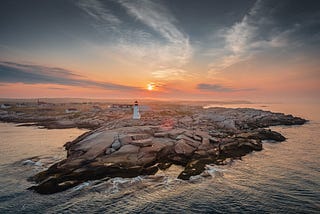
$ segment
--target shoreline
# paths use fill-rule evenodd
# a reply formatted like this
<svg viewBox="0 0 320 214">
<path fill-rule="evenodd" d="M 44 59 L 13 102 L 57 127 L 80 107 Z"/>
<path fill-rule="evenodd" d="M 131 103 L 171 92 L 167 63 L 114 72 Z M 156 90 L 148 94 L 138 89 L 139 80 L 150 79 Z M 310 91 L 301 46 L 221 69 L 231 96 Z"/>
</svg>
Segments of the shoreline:
<svg viewBox="0 0 320 214">
<path fill-rule="evenodd" d="M 145 112 L 140 120 L 133 120 L 129 117 L 112 120 L 99 128 L 85 133 L 74 140 L 65 144 L 67 152 L 67 158 L 53 165 L 46 170 L 37 174 L 28 179 L 38 184 L 28 188 L 42 194 L 50 194 L 68 189 L 88 180 L 117 177 L 134 177 L 140 175 L 152 175 L 161 170 L 165 170 L 173 164 L 183 166 L 184 170 L 179 174 L 178 179 L 188 180 L 192 176 L 199 175 L 204 171 L 206 164 L 214 164 L 218 165 L 225 164 L 226 159 L 238 159 L 253 151 L 262 151 L 264 140 L 271 140 L 275 142 L 280 142 L 286 139 L 281 134 L 266 128 L 271 126 L 282 125 L 303 125 L 307 120 L 289 115 L 254 109 L 234 109 L 217 107 L 217 108 L 187 110 L 179 108 L 172 110 Z"/>
</svg>

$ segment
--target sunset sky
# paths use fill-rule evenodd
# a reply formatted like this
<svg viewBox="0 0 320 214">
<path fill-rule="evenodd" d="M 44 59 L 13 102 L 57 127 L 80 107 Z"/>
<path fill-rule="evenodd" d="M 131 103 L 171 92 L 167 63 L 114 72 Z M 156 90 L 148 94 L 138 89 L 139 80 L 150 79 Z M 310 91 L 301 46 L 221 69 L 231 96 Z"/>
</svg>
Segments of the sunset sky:
<svg viewBox="0 0 320 214">
<path fill-rule="evenodd" d="M 243 99 L 253 101 L 290 101 L 294 100 L 313 101 L 320 101 L 320 0 L 267 0 L 263 1 L 247 0 L 159 0 L 155 1 L 143 0 L 138 1 L 130 0 L 0 0 L 0 97 L 5 98 L 69 97 L 86 98 L 135 98 L 170 99 L 235 100 Z"/>
</svg>

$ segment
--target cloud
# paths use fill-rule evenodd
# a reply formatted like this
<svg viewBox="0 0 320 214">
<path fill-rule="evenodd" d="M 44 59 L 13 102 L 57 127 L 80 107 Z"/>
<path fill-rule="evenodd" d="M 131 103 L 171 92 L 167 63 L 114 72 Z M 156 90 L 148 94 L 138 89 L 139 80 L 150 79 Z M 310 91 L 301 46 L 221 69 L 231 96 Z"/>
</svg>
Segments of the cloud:
<svg viewBox="0 0 320 214">
<path fill-rule="evenodd" d="M 46 88 L 52 90 L 61 90 L 64 91 L 69 89 L 66 88 L 52 87 L 50 87 Z"/>
<path fill-rule="evenodd" d="M 199 83 L 196 88 L 203 91 L 220 92 L 230 92 L 247 91 L 254 91 L 257 90 L 253 88 L 241 89 L 237 89 L 229 87 L 224 86 L 219 84 L 213 84 Z"/>
<path fill-rule="evenodd" d="M 36 65 L 22 64 L 14 62 L 2 61 L 0 61 L 0 65 L 10 67 L 10 68 L 20 70 L 21 72 L 25 72 L 31 75 L 37 75 L 41 74 L 43 76 L 50 76 L 61 77 L 66 78 L 64 77 L 73 78 L 79 78 L 83 77 L 83 76 L 76 74 L 72 73 L 72 72 L 61 68 L 53 67 L 48 67 Z"/>
<path fill-rule="evenodd" d="M 109 27 L 114 30 L 116 29 L 118 25 L 122 23 L 122 22 L 118 17 L 111 13 L 111 11 L 106 8 L 105 7 L 99 0 L 81 0 L 76 2 L 77 6 L 83 10 L 88 15 L 94 18 L 98 23 L 104 27 L 104 28 Z"/>
<path fill-rule="evenodd" d="M 257 1 L 250 10 L 249 13 L 244 16 L 241 21 L 236 23 L 229 28 L 222 30 L 223 35 L 223 39 L 225 40 L 224 52 L 221 56 L 217 58 L 209 65 L 211 73 L 219 72 L 224 69 L 238 62 L 245 60 L 250 56 L 250 52 L 249 52 L 251 44 L 250 43 L 254 37 L 258 28 L 256 25 L 251 22 L 251 17 L 256 15 L 258 12 L 260 4 L 260 1 Z"/>
<path fill-rule="evenodd" d="M 209 70 L 211 74 L 218 73 L 231 66 L 239 62 L 248 60 L 260 53 L 271 53 L 274 51 L 292 53 L 296 50 L 301 51 L 301 47 L 310 44 L 316 44 L 320 37 L 316 36 L 315 29 L 319 29 L 320 25 L 320 21 L 315 21 L 320 19 L 320 13 L 307 4 L 305 10 L 311 10 L 307 12 L 300 9 L 303 3 L 296 1 L 265 1 L 257 0 L 251 8 L 248 13 L 244 15 L 240 21 L 235 23 L 231 26 L 220 31 L 220 35 L 224 41 L 224 46 L 215 50 L 210 50 L 210 53 L 218 52 L 213 56 L 215 57 L 209 65 Z M 305 31 L 314 35 L 305 35 Z"/>
<path fill-rule="evenodd" d="M 176 80 L 176 79 L 180 80 L 184 79 L 188 77 L 189 77 L 193 76 L 190 74 L 185 70 L 178 68 L 165 68 L 157 70 L 156 70 L 151 73 L 152 75 L 155 79 L 172 80 Z"/>
<path fill-rule="evenodd" d="M 54 68 L 37 65 L 22 64 L 13 62 L 6 62 L 0 61 L 0 75 L 1 77 L 0 82 L 5 83 L 17 83 L 19 82 L 29 84 L 35 84 L 39 83 L 48 84 L 56 84 L 73 86 L 84 87 L 97 87 L 109 90 L 134 91 L 139 91 L 142 89 L 135 87 L 105 82 L 94 81 L 86 79 L 82 76 L 75 74 L 71 71 L 60 68 Z"/>
<path fill-rule="evenodd" d="M 95 21 L 93 25 L 101 36 L 106 35 L 104 42 L 96 45 L 101 53 L 105 57 L 112 57 L 124 64 L 135 65 L 140 65 L 143 63 L 151 70 L 162 68 L 179 68 L 189 62 L 192 56 L 192 48 L 189 41 L 189 37 L 177 27 L 177 21 L 170 11 L 159 1 L 144 0 L 138 1 L 130 1 L 122 0 L 118 1 L 82 0 L 75 4 L 80 8 Z M 116 6 L 120 6 L 120 8 L 125 10 L 125 15 L 118 10 L 107 10 Z"/>
<path fill-rule="evenodd" d="M 188 36 L 186 35 L 177 28 L 175 24 L 176 20 L 166 7 L 158 2 L 151 1 L 147 0 L 135 1 L 120 0 L 119 3 L 127 10 L 128 14 L 134 17 L 157 32 L 171 44 L 170 50 L 175 54 L 176 63 L 180 65 L 186 63 L 190 58 L 192 54 L 192 50 L 190 45 Z"/>
</svg>

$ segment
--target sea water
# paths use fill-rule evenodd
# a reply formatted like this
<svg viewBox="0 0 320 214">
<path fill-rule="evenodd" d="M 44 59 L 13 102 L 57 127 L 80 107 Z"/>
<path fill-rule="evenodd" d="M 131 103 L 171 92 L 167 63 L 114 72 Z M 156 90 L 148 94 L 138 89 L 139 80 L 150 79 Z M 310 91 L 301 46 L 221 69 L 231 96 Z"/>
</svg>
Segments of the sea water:
<svg viewBox="0 0 320 214">
<path fill-rule="evenodd" d="M 65 158 L 66 154 L 63 148 L 64 143 L 73 139 L 88 130 L 70 129 L 54 130 L 40 129 L 36 127 L 17 127 L 16 124 L 0 123 L 0 213 L 163 213 L 306 213 L 320 213 L 320 105 L 253 104 L 247 105 L 227 106 L 223 107 L 252 107 L 300 116 L 310 120 L 307 124 L 300 126 L 278 126 L 270 128 L 283 134 L 288 139 L 281 143 L 264 143 L 262 152 L 254 152 L 242 158 L 242 160 L 232 161 L 224 166 L 207 165 L 205 176 L 194 176 L 188 181 L 183 181 L 176 178 L 182 168 L 174 165 L 166 171 L 159 171 L 155 176 L 140 176 L 133 178 L 118 178 L 88 181 L 66 191 L 50 195 L 40 195 L 26 189 L 33 184 L 25 180 L 30 176 Z"/>
</svg>

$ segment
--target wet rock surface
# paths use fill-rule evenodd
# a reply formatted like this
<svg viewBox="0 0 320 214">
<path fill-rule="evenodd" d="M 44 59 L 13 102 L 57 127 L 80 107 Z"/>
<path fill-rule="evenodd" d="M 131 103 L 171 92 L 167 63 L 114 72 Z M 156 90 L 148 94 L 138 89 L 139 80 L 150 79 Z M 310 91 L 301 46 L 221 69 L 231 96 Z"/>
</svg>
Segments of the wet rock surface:
<svg viewBox="0 0 320 214">
<path fill-rule="evenodd" d="M 201 174 L 205 168 L 206 164 L 223 164 L 227 158 L 237 159 L 253 151 L 262 151 L 262 141 L 267 140 L 279 142 L 286 139 L 281 134 L 266 128 L 275 125 L 300 125 L 306 123 L 304 119 L 284 114 L 252 109 L 241 109 L 212 108 L 208 109 L 199 109 L 183 113 L 176 111 L 164 112 L 149 112 L 143 115 L 141 120 L 133 120 L 128 118 L 116 119 L 95 130 L 86 133 L 71 142 L 66 143 L 67 158 L 30 178 L 36 185 L 29 188 L 41 194 L 49 194 L 62 191 L 75 186 L 85 181 L 110 177 L 134 177 L 140 175 L 149 175 L 154 174 L 159 170 L 165 170 L 172 164 L 177 164 L 185 167 L 177 178 L 186 180 L 193 176 Z"/>
</svg>

